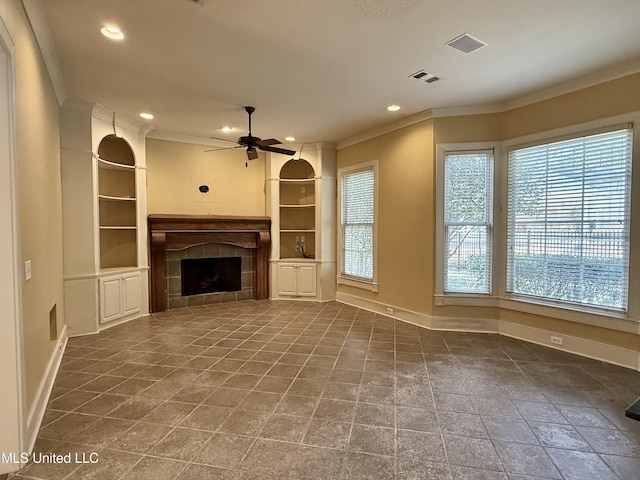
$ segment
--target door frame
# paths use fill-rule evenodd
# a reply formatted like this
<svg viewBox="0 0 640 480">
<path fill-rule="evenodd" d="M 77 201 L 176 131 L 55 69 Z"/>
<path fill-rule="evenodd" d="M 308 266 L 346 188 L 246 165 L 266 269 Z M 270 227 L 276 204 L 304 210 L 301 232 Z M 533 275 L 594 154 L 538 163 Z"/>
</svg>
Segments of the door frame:
<svg viewBox="0 0 640 480">
<path fill-rule="evenodd" d="M 0 452 L 13 455 L 11 462 L 0 462 L 0 474 L 16 470 L 22 467 L 21 454 L 27 452 L 25 441 L 26 423 L 25 378 L 22 319 L 22 285 L 18 205 L 18 192 L 16 146 L 16 96 L 15 92 L 16 78 L 15 46 L 1 17 L 0 19 L 0 225 L 9 227 L 0 228 L 0 314 L 0 385 L 2 391 L 0 398 L 0 423 L 3 427 L 3 433 L 0 437 Z"/>
</svg>

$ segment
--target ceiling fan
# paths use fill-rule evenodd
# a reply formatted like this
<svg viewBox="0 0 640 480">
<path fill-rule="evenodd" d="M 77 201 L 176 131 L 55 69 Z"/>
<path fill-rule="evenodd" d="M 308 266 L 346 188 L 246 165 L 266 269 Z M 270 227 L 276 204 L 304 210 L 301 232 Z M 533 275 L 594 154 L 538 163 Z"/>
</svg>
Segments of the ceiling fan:
<svg viewBox="0 0 640 480">
<path fill-rule="evenodd" d="M 252 135 L 251 124 L 251 117 L 255 110 L 255 108 L 251 106 L 245 106 L 244 108 L 248 115 L 248 135 L 239 137 L 237 141 L 238 146 L 233 148 L 246 148 L 247 158 L 249 160 L 258 159 L 258 154 L 257 149 L 264 151 L 276 153 L 293 156 L 296 151 L 272 146 L 283 143 L 273 138 L 263 140 L 260 138 Z M 220 139 L 218 140 L 229 141 L 225 139 Z M 206 150 L 210 152 L 214 150 Z"/>
</svg>

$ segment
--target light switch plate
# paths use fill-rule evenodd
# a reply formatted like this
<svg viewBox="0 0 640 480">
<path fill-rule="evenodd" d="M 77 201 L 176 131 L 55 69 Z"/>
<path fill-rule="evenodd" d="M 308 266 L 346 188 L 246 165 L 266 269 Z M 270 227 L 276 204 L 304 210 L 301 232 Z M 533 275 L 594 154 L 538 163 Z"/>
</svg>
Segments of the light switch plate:
<svg viewBox="0 0 640 480">
<path fill-rule="evenodd" d="M 25 277 L 25 281 L 29 281 L 31 279 L 32 275 L 32 265 L 30 260 L 26 260 L 24 264 L 25 273 L 24 271 Z"/>
</svg>

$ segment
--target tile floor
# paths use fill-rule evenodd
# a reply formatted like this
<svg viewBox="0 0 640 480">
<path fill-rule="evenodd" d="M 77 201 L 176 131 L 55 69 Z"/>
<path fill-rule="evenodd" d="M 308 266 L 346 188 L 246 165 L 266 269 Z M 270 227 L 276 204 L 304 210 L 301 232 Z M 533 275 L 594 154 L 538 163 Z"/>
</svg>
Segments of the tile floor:
<svg viewBox="0 0 640 480">
<path fill-rule="evenodd" d="M 497 335 L 430 331 L 335 302 L 326 304 L 295 302 L 250 301 L 170 311 L 106 330 L 98 335 L 70 338 L 37 441 L 36 452 L 79 455 L 80 460 L 98 459 L 98 463 L 33 463 L 9 478 L 131 480 L 268 479 L 431 479 L 435 480 L 640 479 L 640 423 L 624 417 L 624 409 L 640 395 L 640 373 Z"/>
</svg>

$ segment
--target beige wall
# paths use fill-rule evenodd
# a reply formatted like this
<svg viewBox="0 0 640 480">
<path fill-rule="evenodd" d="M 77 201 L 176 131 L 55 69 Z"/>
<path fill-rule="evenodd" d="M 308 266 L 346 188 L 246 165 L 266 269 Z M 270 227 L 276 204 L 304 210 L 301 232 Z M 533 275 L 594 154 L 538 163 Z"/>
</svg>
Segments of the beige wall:
<svg viewBox="0 0 640 480">
<path fill-rule="evenodd" d="M 457 307 L 433 307 L 435 242 L 435 174 L 434 160 L 437 143 L 499 141 L 640 110 L 640 73 L 630 76 L 536 103 L 500 113 L 436 118 L 338 150 L 337 161 L 338 168 L 378 158 L 380 162 L 379 272 L 380 290 L 378 294 L 351 287 L 337 286 L 339 292 L 428 315 L 446 318 L 491 318 L 595 341 L 640 352 L 640 336 L 593 326 L 495 308 Z"/>
<path fill-rule="evenodd" d="M 379 160 L 379 194 L 378 201 L 379 241 L 378 270 L 379 292 L 373 293 L 346 286 L 339 286 L 338 291 L 363 297 L 423 313 L 431 313 L 434 272 L 433 264 L 434 252 L 434 189 L 433 122 L 426 121 L 338 151 L 338 168 L 374 160 Z"/>
<path fill-rule="evenodd" d="M 149 214 L 234 215 L 257 216 L 265 215 L 265 164 L 263 155 L 249 162 L 249 166 L 245 168 L 246 152 L 234 149 L 211 152 L 204 151 L 215 147 L 155 139 L 147 139 L 146 147 L 147 165 L 147 198 Z M 210 189 L 205 195 L 197 189 L 201 185 L 208 185 Z"/>
<path fill-rule="evenodd" d="M 49 325 L 49 311 L 57 304 L 58 334 L 64 323 L 64 312 L 62 282 L 62 256 L 60 154 L 58 104 L 38 48 L 22 6 L 19 0 L 0 1 L 0 15 L 15 45 L 16 67 L 17 153 L 18 201 L 20 232 L 20 245 L 22 261 L 32 260 L 33 278 L 22 284 L 22 298 L 27 407 L 31 408 L 55 346 L 55 341 L 50 340 Z"/>
</svg>

